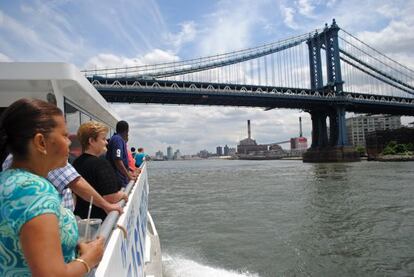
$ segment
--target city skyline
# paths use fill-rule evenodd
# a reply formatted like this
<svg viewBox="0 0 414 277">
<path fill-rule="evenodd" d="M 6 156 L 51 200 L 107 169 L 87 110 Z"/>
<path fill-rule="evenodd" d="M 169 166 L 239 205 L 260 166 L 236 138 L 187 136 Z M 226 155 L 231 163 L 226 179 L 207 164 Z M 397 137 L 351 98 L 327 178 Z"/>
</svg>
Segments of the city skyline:
<svg viewBox="0 0 414 277">
<path fill-rule="evenodd" d="M 414 34 L 411 30 L 414 25 L 414 1 L 408 1 L 358 0 L 342 1 L 330 0 L 325 2 L 308 0 L 291 1 L 281 0 L 260 0 L 256 1 L 228 0 L 197 2 L 186 0 L 176 2 L 147 0 L 142 1 L 125 0 L 115 5 L 109 0 L 99 1 L 99 5 L 92 1 L 28 1 L 18 0 L 1 3 L 0 10 L 0 61 L 56 61 L 73 63 L 80 69 L 138 65 L 183 60 L 248 48 L 284 39 L 323 27 L 325 22 L 331 22 L 334 17 L 340 26 L 375 48 L 407 66 L 414 68 L 414 55 L 411 48 L 414 43 Z M 252 135 L 260 144 L 282 141 L 298 136 L 298 116 L 303 118 L 303 135 L 310 139 L 311 123 L 309 114 L 298 110 L 276 109 L 268 111 L 258 108 L 182 106 L 173 105 L 111 104 L 119 116 L 130 123 L 130 146 L 142 146 L 151 154 L 170 145 L 186 153 L 195 153 L 201 149 L 212 151 L 219 145 L 235 145 L 246 136 L 245 123 L 248 118 L 252 120 Z M 413 119 L 402 118 L 402 124 L 412 123 Z"/>
<path fill-rule="evenodd" d="M 193 156 L 197 155 L 201 152 L 206 151 L 210 154 L 214 155 L 218 153 L 217 152 L 213 150 L 208 150 L 205 148 L 199 150 L 193 153 L 181 153 L 180 149 L 177 149 L 170 145 L 165 149 L 167 154 L 167 155 L 165 155 L 163 150 L 161 149 L 156 150 L 154 153 L 148 153 L 150 156 L 155 157 L 161 157 L 159 156 L 166 157 L 167 157 L 168 160 L 168 150 L 171 147 L 172 150 L 170 151 L 174 152 L 173 156 L 178 156 L 176 155 L 185 156 Z M 236 149 L 237 148 L 227 145 L 224 145 L 222 148 L 223 152 L 222 155 L 217 155 L 220 156 L 224 155 L 224 149 L 226 146 L 228 147 L 227 151 L 232 149 Z M 217 147 L 221 147 L 217 145 L 216 149 L 217 151 Z M 135 146 L 130 146 L 133 147 Z"/>
</svg>

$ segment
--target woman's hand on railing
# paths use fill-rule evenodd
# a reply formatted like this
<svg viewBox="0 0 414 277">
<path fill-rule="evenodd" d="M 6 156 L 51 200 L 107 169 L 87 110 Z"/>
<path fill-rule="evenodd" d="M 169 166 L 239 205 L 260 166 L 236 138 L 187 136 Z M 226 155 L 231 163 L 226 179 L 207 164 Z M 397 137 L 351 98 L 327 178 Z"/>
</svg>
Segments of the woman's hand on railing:
<svg viewBox="0 0 414 277">
<path fill-rule="evenodd" d="M 108 214 L 112 211 L 116 211 L 120 214 L 124 213 L 123 212 L 123 208 L 117 203 L 112 204 L 112 203 L 107 202 L 107 203 L 104 208 L 103 208 L 106 213 Z"/>
<path fill-rule="evenodd" d="M 141 172 L 141 167 L 140 169 L 139 167 L 135 169 L 132 173 L 135 177 L 135 181 L 137 179 Z"/>
<path fill-rule="evenodd" d="M 128 194 L 127 194 L 124 192 L 122 192 L 123 196 L 122 194 L 122 199 L 126 201 L 124 202 L 128 202 Z"/>
<path fill-rule="evenodd" d="M 128 172 L 128 177 L 131 182 L 131 180 L 135 181 L 137 179 L 137 175 L 133 172 Z"/>
<path fill-rule="evenodd" d="M 98 237 L 97 239 L 88 243 L 79 243 L 79 258 L 80 258 L 86 262 L 89 266 L 91 268 L 95 267 L 101 260 L 104 252 L 104 247 L 105 241 L 104 237 Z"/>
</svg>

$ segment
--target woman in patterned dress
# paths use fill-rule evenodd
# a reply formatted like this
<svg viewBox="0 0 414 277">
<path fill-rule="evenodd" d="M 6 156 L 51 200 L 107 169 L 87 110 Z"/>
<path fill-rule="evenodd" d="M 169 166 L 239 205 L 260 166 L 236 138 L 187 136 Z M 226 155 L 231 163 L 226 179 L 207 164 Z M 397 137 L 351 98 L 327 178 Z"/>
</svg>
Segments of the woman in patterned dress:
<svg viewBox="0 0 414 277">
<path fill-rule="evenodd" d="M 10 169 L 0 173 L 0 276 L 83 276 L 98 264 L 103 254 L 104 243 L 103 238 L 87 243 L 77 244 L 78 238 L 78 231 L 75 217 L 71 211 L 61 206 L 58 193 L 54 187 L 46 178 L 48 172 L 53 169 L 64 166 L 67 162 L 69 151 L 69 141 L 65 122 L 62 112 L 56 106 L 40 100 L 30 99 L 20 99 L 7 108 L 1 115 L 0 124 L 0 162 L 2 162 L 9 151 L 13 154 L 14 160 Z M 78 245 L 79 251 L 75 253 Z"/>
</svg>

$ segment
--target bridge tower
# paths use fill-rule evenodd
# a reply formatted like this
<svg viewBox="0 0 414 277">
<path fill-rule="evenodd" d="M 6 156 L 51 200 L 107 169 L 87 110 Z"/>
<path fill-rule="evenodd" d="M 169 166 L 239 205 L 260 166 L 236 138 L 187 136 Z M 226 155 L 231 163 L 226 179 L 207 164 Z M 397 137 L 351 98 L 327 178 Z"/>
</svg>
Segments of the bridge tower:
<svg viewBox="0 0 414 277">
<path fill-rule="evenodd" d="M 339 101 L 337 101 L 327 108 L 314 109 L 307 111 L 311 114 L 312 124 L 312 143 L 311 147 L 304 155 L 303 160 L 306 162 L 325 162 L 348 161 L 355 161 L 359 160 L 358 154 L 348 143 L 347 139 L 345 115 L 345 106 Z M 344 97 L 343 92 L 343 83 L 341 73 L 338 33 L 340 29 L 337 25 L 334 19 L 330 27 L 326 24 L 324 30 L 320 33 L 316 32 L 308 41 L 311 89 L 323 91 L 334 94 L 339 98 Z M 321 50 L 325 50 L 326 58 L 326 85 L 324 85 Z M 327 119 L 329 117 L 329 136 L 328 134 Z"/>
</svg>

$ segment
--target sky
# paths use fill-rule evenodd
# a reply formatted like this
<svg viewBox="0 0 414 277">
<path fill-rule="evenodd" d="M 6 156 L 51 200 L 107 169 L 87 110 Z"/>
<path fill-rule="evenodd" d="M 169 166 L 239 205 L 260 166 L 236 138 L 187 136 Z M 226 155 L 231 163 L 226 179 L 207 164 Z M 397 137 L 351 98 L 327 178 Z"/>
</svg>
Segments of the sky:
<svg viewBox="0 0 414 277">
<path fill-rule="evenodd" d="M 194 58 L 248 48 L 305 33 L 324 26 L 325 22 L 331 23 L 334 17 L 339 26 L 375 48 L 414 69 L 414 46 L 414 1 L 366 0 L 326 0 L 249 0 L 197 0 L 120 0 L 116 1 L 106 0 L 45 0 L 41 1 L 19 0 L 8 1 L 0 0 L 0 61 L 55 61 L 72 63 L 80 69 L 103 68 L 149 64 Z M 139 104 L 112 104 L 119 117 L 130 122 L 130 146 L 142 146 L 150 155 L 161 149 L 165 154 L 168 145 L 180 150 L 182 154 L 192 154 L 204 149 L 215 153 L 216 146 L 236 146 L 237 142 L 247 136 L 246 120 L 250 119 L 252 123 L 252 137 L 260 143 L 282 142 L 299 135 L 298 117 L 302 117 L 304 136 L 311 138 L 311 123 L 309 114 L 299 110 L 276 109 L 268 111 L 258 108 Z M 412 118 L 404 118 L 403 123 L 414 121 Z"/>
</svg>

